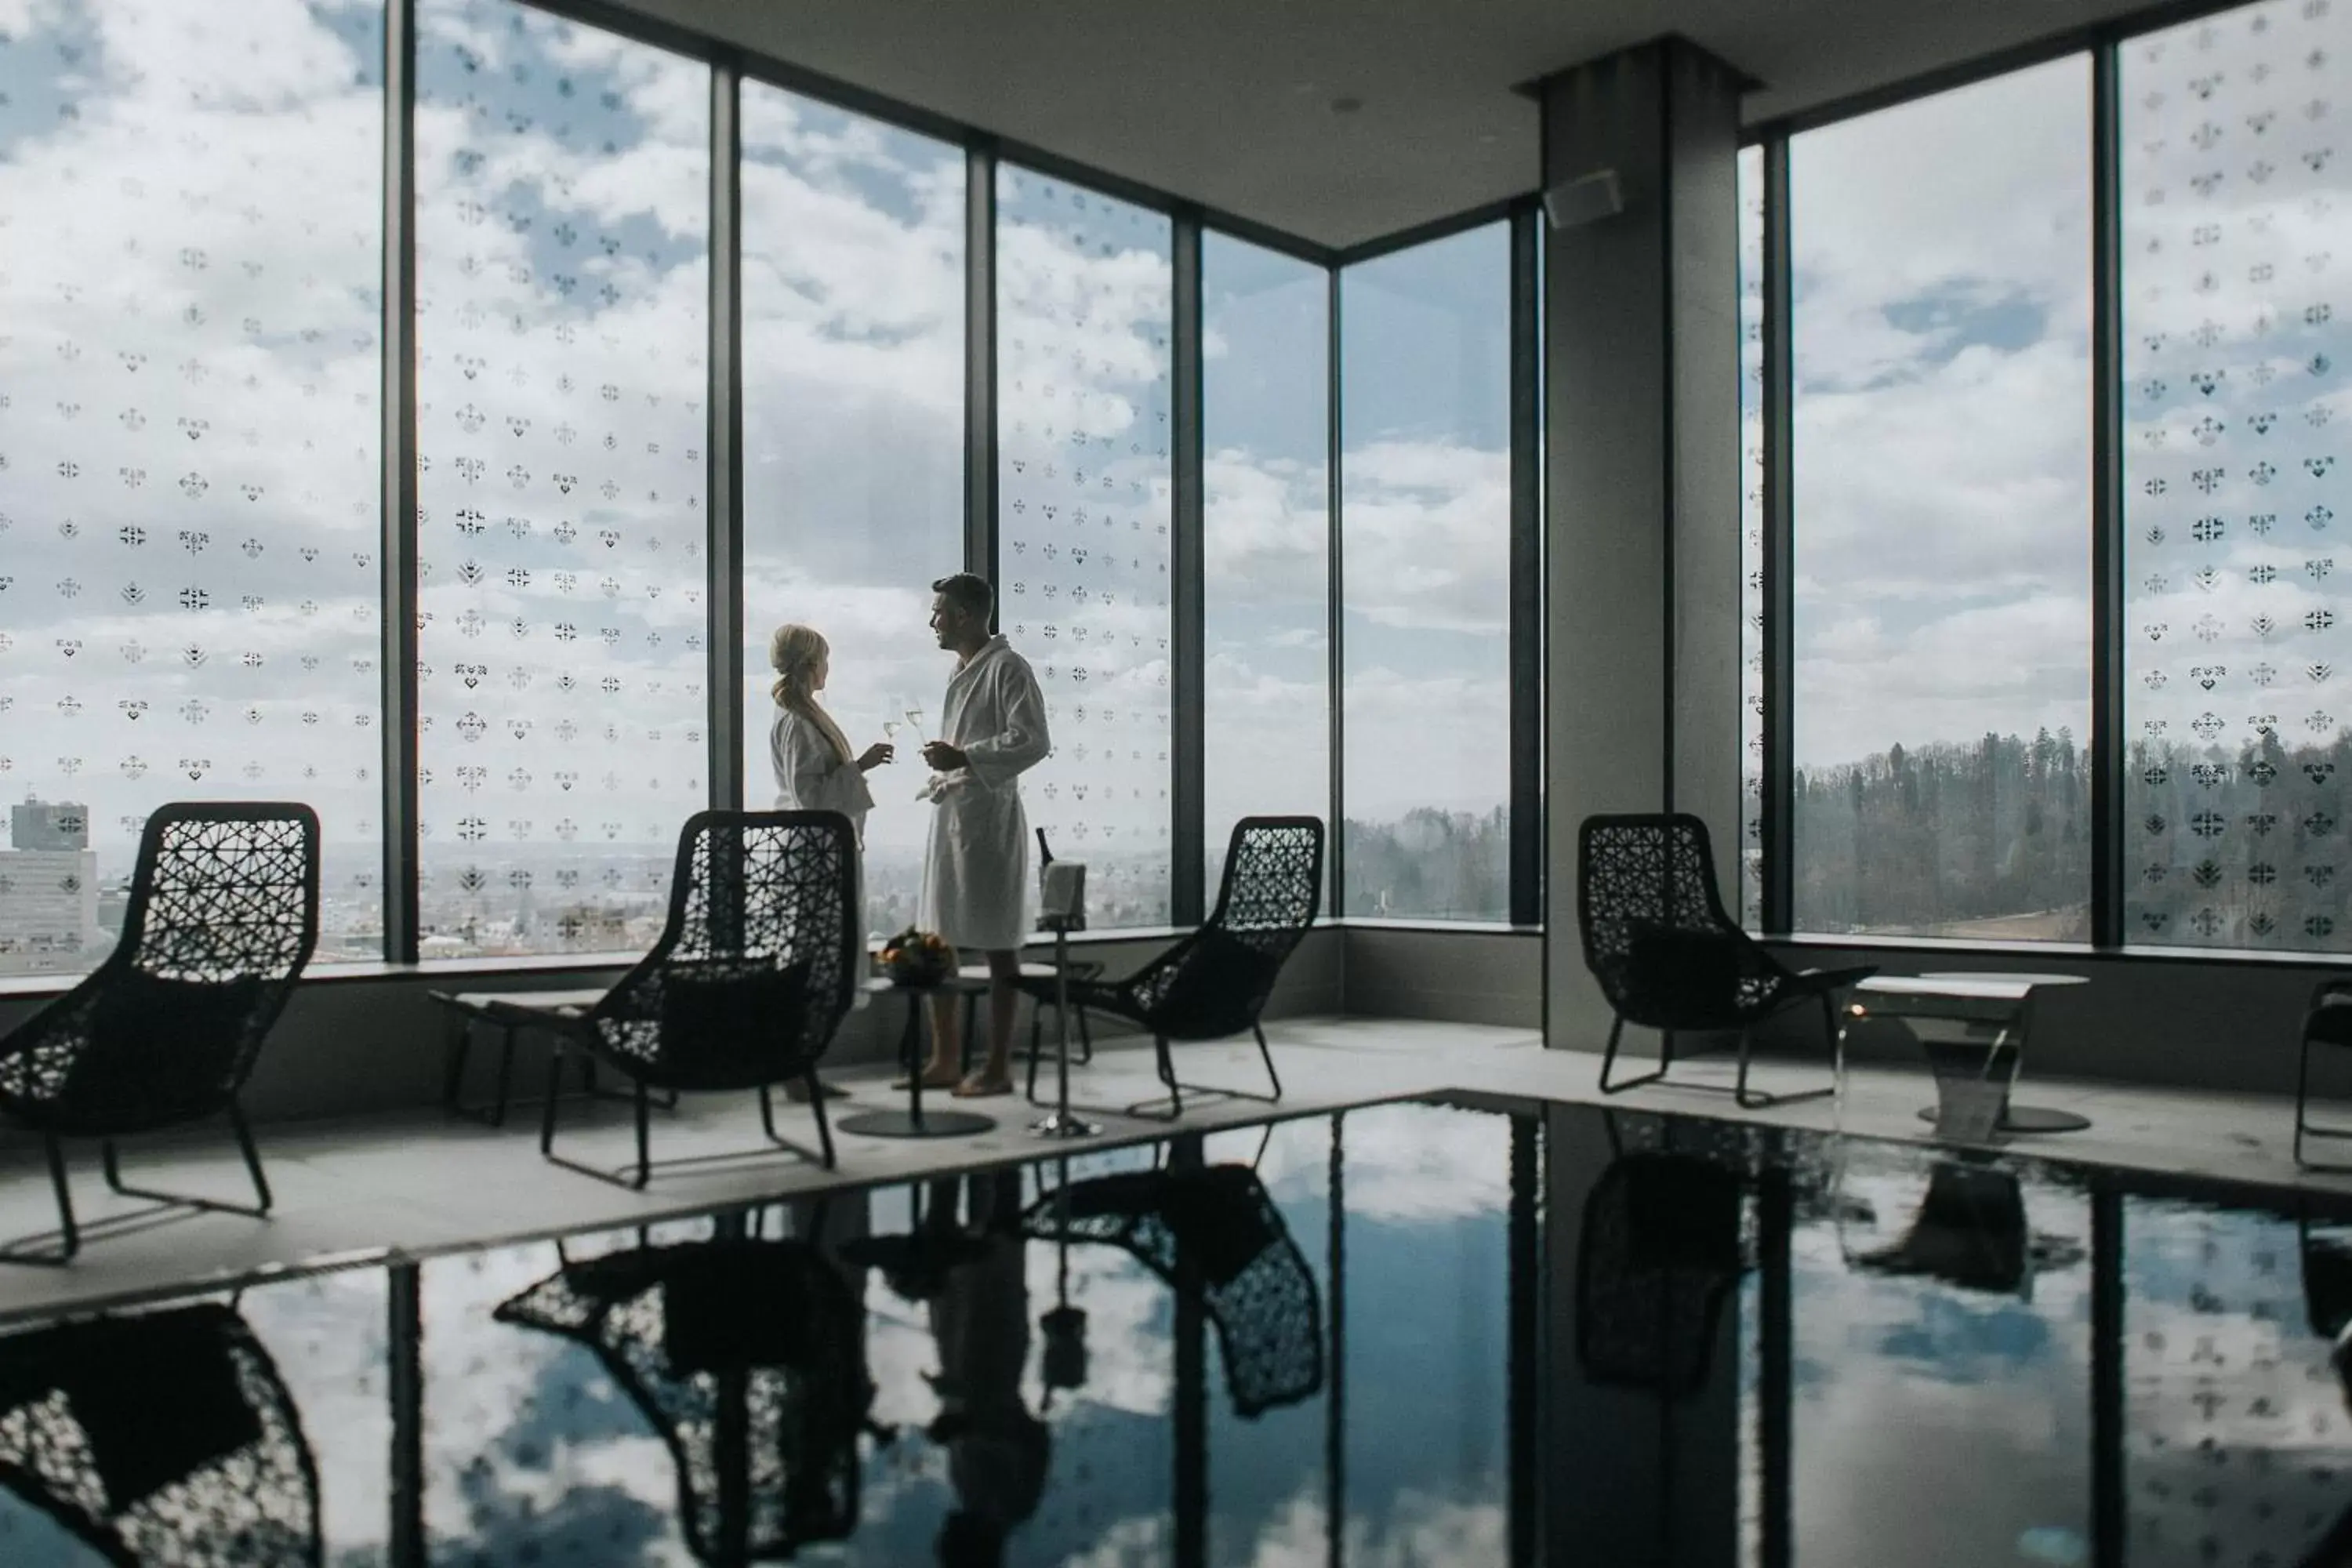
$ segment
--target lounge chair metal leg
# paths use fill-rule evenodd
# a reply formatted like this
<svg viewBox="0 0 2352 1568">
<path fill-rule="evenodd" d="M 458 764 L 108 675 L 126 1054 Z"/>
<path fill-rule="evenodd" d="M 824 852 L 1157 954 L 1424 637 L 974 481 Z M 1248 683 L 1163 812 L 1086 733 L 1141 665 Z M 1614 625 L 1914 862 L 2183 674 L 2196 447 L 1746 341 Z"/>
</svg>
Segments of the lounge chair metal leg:
<svg viewBox="0 0 2352 1568">
<path fill-rule="evenodd" d="M 550 1055 L 546 1094 L 543 1103 L 541 1134 L 541 1148 L 543 1157 L 554 1159 L 553 1147 L 560 1093 L 563 1047 L 558 1043 Z"/>
<path fill-rule="evenodd" d="M 1262 1026 L 1254 1021 L 1253 1030 L 1272 1086 L 1272 1097 L 1277 1102 L 1282 1098 L 1283 1089 Z"/>
<path fill-rule="evenodd" d="M 1170 1043 L 1165 1037 L 1155 1037 L 1157 1075 L 1169 1093 L 1156 1099 L 1142 1100 L 1123 1108 L 1120 1113 L 1142 1119 L 1172 1121 L 1181 1118 L 1184 1093 L 1278 1104 L 1284 1090 L 1261 1025 L 1254 1022 L 1251 1026 L 1269 1079 L 1271 1093 L 1186 1082 L 1177 1077 L 1170 1052 Z M 1164 1111 L 1155 1109 L 1164 1104 L 1167 1108 Z"/>
<path fill-rule="evenodd" d="M 1027 1060 L 1024 1096 L 1034 1105 L 1038 1104 L 1036 1094 L 1037 1079 L 1042 1047 L 1042 1024 L 1043 1000 L 1033 1000 L 1032 1012 L 1032 1025 Z"/>
<path fill-rule="evenodd" d="M 2299 1168 L 2326 1173 L 2352 1173 L 2352 1163 L 2329 1162 L 2307 1157 L 2304 1151 L 2306 1139 L 2322 1142 L 2352 1141 L 2352 1128 L 2332 1128 L 2311 1121 L 2308 1115 L 2308 1080 L 2313 1042 L 2306 1033 L 2300 1046 L 2293 1145 L 2294 1157 Z"/>
<path fill-rule="evenodd" d="M 1614 1019 L 1605 1049 L 1600 1076 L 1599 1089 L 1605 1095 L 1612 1095 L 1663 1079 L 1666 1076 L 1667 1067 L 1663 1065 L 1652 1072 L 1611 1083 L 1611 1073 L 1620 1048 L 1624 1020 L 1621 1015 Z M 1662 1063 L 1671 1061 L 1670 1036 L 1661 1043 Z"/>
<path fill-rule="evenodd" d="M 0 1249 L 0 1264 L 19 1264 L 59 1268 L 73 1261 L 80 1248 L 80 1234 L 73 1211 L 62 1144 L 54 1134 L 44 1133 L 45 1152 L 60 1219 L 56 1232 L 34 1235 Z M 42 1250 L 36 1244 L 45 1242 L 52 1233 L 57 1239 L 56 1250 Z"/>
<path fill-rule="evenodd" d="M 266 1214 L 273 1207 L 274 1198 L 265 1174 L 258 1152 L 239 1103 L 232 1098 L 228 1109 L 228 1115 L 257 1196 L 260 1212 Z"/>
<path fill-rule="evenodd" d="M 810 1101 L 819 1133 L 823 1167 L 829 1171 L 835 1168 L 835 1152 L 824 1103 L 824 1097 L 813 1067 L 806 1075 Z"/>
<path fill-rule="evenodd" d="M 775 1124 L 772 1095 L 769 1086 L 761 1085 L 757 1091 L 763 1131 L 771 1142 L 776 1141 L 778 1136 Z M 812 1094 L 818 1093 L 813 1089 Z"/>
<path fill-rule="evenodd" d="M 257 1200 L 255 1205 L 244 1205 L 133 1185 L 123 1181 L 117 1146 L 113 1139 L 101 1140 L 101 1163 L 107 1185 L 118 1194 L 143 1199 L 163 1205 L 260 1218 L 268 1216 L 273 1200 L 254 1142 L 240 1108 L 232 1100 L 227 1113 Z"/>
<path fill-rule="evenodd" d="M 1743 1109 L 1761 1109 L 1832 1097 L 1837 1089 L 1834 1066 L 1831 1084 L 1821 1089 L 1780 1093 L 1752 1093 L 1747 1089 L 1752 1043 L 1752 1026 L 1741 1028 L 1738 1076 L 1735 1092 L 1736 1102 Z M 1827 1045 L 1834 1062 L 1839 1045 L 1833 996 L 1824 991 L 1820 996 L 1827 1037 Z"/>
<path fill-rule="evenodd" d="M 647 1092 L 642 1079 L 636 1081 L 634 1105 L 637 1165 L 635 1185 L 641 1190 L 648 1184 L 650 1177 L 649 1140 L 649 1107 Z"/>
</svg>

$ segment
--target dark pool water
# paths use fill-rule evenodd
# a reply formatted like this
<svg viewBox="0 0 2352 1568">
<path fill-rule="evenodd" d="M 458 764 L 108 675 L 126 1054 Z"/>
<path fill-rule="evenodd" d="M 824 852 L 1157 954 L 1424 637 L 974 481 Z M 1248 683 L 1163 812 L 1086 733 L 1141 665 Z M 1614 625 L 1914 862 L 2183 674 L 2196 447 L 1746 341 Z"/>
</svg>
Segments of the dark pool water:
<svg viewBox="0 0 2352 1568">
<path fill-rule="evenodd" d="M 2014 1160 L 1957 1163 L 1916 1148 L 1777 1135 L 1704 1121 L 1484 1101 L 1375 1107 L 992 1173 L 258 1284 L 0 1335 L 0 1563 L 691 1564 L 696 1563 L 1410 1564 L 2352 1564 L 2352 1425 L 2331 1346 L 2352 1312 L 2352 1211 Z"/>
</svg>

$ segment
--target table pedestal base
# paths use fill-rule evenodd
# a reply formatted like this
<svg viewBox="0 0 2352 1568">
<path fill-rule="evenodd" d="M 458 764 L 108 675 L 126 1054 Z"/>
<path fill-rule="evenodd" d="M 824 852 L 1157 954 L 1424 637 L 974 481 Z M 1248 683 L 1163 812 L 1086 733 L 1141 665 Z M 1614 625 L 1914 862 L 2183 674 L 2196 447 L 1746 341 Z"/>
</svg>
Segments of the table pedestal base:
<svg viewBox="0 0 2352 1568">
<path fill-rule="evenodd" d="M 915 1139 L 967 1135 L 990 1130 L 996 1125 L 994 1119 L 978 1113 L 956 1110 L 928 1111 L 919 1115 L 903 1110 L 877 1110 L 843 1118 L 834 1124 L 840 1130 L 863 1136 Z"/>
<path fill-rule="evenodd" d="M 2052 1133 L 2086 1130 L 2093 1124 L 2088 1118 L 2075 1113 L 2053 1109 L 2012 1105 L 2005 1108 L 1998 1126 L 2000 1131 L 2016 1133 Z M 1938 1121 L 1940 1108 L 1932 1105 L 1921 1108 L 1917 1114 L 1919 1120 L 1931 1123 Z"/>
</svg>

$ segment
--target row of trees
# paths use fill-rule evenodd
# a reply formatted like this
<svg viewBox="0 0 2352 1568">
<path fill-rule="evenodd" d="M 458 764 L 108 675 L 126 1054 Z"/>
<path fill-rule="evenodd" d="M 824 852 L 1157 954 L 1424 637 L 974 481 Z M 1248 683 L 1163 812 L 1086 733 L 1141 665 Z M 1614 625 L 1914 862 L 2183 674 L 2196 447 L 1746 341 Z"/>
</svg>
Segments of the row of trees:
<svg viewBox="0 0 2352 1568">
<path fill-rule="evenodd" d="M 2052 940 L 2088 940 L 2086 902 L 2090 874 L 2089 758 L 2067 729 L 2044 730 L 2031 739 L 1989 733 L 1974 743 L 1933 742 L 1909 750 L 1898 744 L 1858 763 L 1797 771 L 1793 783 L 1795 883 L 1792 911 L 1799 929 L 1833 932 L 1861 930 L 1936 933 L 1989 921 L 2014 929 L 1975 933 Z"/>
<path fill-rule="evenodd" d="M 1508 825 L 1507 810 L 1499 806 L 1483 815 L 1417 807 L 1395 821 L 1373 823 L 1349 818 L 1346 825 L 1344 913 L 1355 917 L 1502 921 L 1508 919 Z"/>
</svg>

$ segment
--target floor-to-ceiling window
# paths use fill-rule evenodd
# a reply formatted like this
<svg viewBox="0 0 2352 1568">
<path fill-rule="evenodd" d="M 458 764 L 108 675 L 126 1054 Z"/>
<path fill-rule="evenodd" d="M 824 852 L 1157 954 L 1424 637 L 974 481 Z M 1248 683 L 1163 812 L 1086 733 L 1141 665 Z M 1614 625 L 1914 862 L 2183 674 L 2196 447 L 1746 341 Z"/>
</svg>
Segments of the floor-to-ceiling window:
<svg viewBox="0 0 2352 1568">
<path fill-rule="evenodd" d="M 1751 930 L 1763 924 L 1764 634 L 1765 426 L 1763 416 L 1764 365 L 1764 166 L 1761 148 L 1744 148 L 1738 160 L 1739 382 L 1741 574 L 1740 684 L 1741 801 L 1740 889 L 1742 919 Z"/>
<path fill-rule="evenodd" d="M 0 975 L 86 970 L 112 946 L 140 830 L 149 810 L 173 798 L 300 798 L 320 814 L 324 848 L 321 961 L 381 956 L 378 544 L 383 13 L 375 3 L 274 3 L 202 10 L 140 0 L 65 0 L 0 17 L 0 785 L 11 815 L 0 845 Z"/>
<path fill-rule="evenodd" d="M 2231 12 L 2130 41 L 2119 52 L 2122 226 L 2125 621 L 2125 939 L 2137 942 L 2339 951 L 2352 944 L 2345 791 L 2352 776 L 2352 667 L 2345 658 L 2352 554 L 2336 569 L 2343 503 L 2345 331 L 2333 319 L 2338 272 L 2332 252 L 2347 184 L 2331 105 L 2352 23 L 2319 5 L 2273 4 Z"/>
<path fill-rule="evenodd" d="M 925 773 L 908 712 L 935 713 L 951 663 L 928 629 L 931 582 L 961 568 L 963 552 L 965 157 L 961 150 L 749 80 L 741 88 L 745 801 L 762 806 L 776 794 L 767 740 L 773 717 L 769 637 L 784 622 L 813 626 L 831 646 L 827 703 L 856 753 L 879 740 L 897 744 L 899 760 L 867 775 L 876 806 L 866 821 L 864 861 L 868 932 L 894 932 L 914 922 L 929 807 L 916 799 Z"/>
<path fill-rule="evenodd" d="M 1169 917 L 1171 823 L 1171 414 L 1172 226 L 1167 216 L 1010 164 L 998 168 L 996 252 L 1000 627 L 1034 668 L 1045 696 L 1054 752 L 1023 781 L 1029 822 L 1047 833 L 1055 854 L 1089 863 L 1088 921 L 1098 928 L 1162 924 Z"/>
<path fill-rule="evenodd" d="M 2088 940 L 2090 637 L 2090 74 L 2078 56 L 1806 132 L 1790 141 L 1793 305 L 1793 915 L 1798 929 L 2028 940 Z"/>
<path fill-rule="evenodd" d="M 1211 231 L 1202 240 L 1204 751 L 1204 850 L 1213 897 L 1234 824 L 1244 816 L 1283 814 L 1329 816 L 1329 273 L 1323 268 Z"/>
<path fill-rule="evenodd" d="M 1509 424 L 1509 229 L 1499 222 L 1352 266 L 1340 273 L 1343 700 L 1344 913 L 1354 916 L 1481 921 L 1507 919 Z"/>
<path fill-rule="evenodd" d="M 423 0 L 418 8 L 415 125 L 420 915 L 425 957 L 645 948 L 661 926 L 678 825 L 706 802 L 706 458 L 709 72 L 704 66 L 505 0 Z"/>
</svg>

